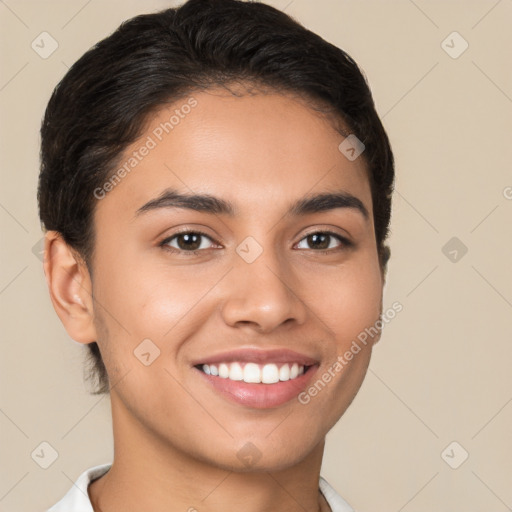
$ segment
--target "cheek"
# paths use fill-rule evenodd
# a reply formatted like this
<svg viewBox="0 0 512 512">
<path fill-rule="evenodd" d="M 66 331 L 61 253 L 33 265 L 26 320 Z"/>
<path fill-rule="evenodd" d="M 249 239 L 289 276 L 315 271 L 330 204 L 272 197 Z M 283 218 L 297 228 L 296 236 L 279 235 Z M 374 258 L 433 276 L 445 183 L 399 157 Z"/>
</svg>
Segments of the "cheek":
<svg viewBox="0 0 512 512">
<path fill-rule="evenodd" d="M 382 291 L 382 282 L 380 270 L 371 260 L 367 265 L 348 265 L 339 272 L 315 279 L 315 283 L 306 294 L 306 301 L 324 322 L 339 343 L 338 352 L 344 345 L 348 344 L 367 328 L 374 325 L 378 319 L 381 311 Z"/>
<path fill-rule="evenodd" d="M 380 269 L 372 256 L 352 265 L 348 264 L 336 274 L 335 279 L 317 279 L 315 288 L 311 287 L 310 304 L 318 304 L 319 309 L 315 311 L 328 328 L 333 337 L 332 344 L 325 361 L 310 386 L 299 398 L 300 403 L 306 405 L 314 416 L 314 411 L 329 411 L 325 416 L 325 424 L 331 427 L 350 405 L 363 381 L 369 364 L 373 342 L 377 341 L 378 332 L 372 329 L 380 316 L 382 295 L 382 282 Z M 373 332 L 372 337 L 367 332 Z"/>
<path fill-rule="evenodd" d="M 167 341 L 186 326 L 189 330 L 196 322 L 199 327 L 205 320 L 205 314 L 201 305 L 210 301 L 208 295 L 222 276 L 222 270 L 218 267 L 201 268 L 189 266 L 178 267 L 163 264 L 137 273 L 133 281 L 133 289 L 137 291 L 132 298 L 128 309 L 137 312 L 136 319 L 132 317 L 133 329 L 141 334 L 152 335 Z"/>
<path fill-rule="evenodd" d="M 180 347 L 192 333 L 199 331 L 208 318 L 208 312 L 204 304 L 210 304 L 208 293 L 225 273 L 225 269 L 206 265 L 201 270 L 198 266 L 186 265 L 180 266 L 168 264 L 164 258 L 145 258 L 144 261 L 136 255 L 118 254 L 115 260 L 107 256 L 101 260 L 101 265 L 97 274 L 97 295 L 98 301 L 108 313 L 102 314 L 109 329 L 110 350 L 115 352 L 111 359 L 116 360 L 125 371 L 135 364 L 135 368 L 139 367 L 138 362 L 134 360 L 133 353 L 143 340 L 149 339 L 158 347 L 163 357 L 158 362 L 178 358 L 180 353 Z"/>
<path fill-rule="evenodd" d="M 128 246 L 115 253 L 105 244 L 101 255 L 97 256 L 96 289 L 96 298 L 111 314 L 111 320 L 119 324 L 129 332 L 147 337 L 151 335 L 161 337 L 199 301 L 210 281 L 212 286 L 214 282 L 213 277 L 200 275 L 191 271 L 189 266 L 166 265 L 165 259 L 156 253 L 157 249 L 149 255 Z"/>
</svg>

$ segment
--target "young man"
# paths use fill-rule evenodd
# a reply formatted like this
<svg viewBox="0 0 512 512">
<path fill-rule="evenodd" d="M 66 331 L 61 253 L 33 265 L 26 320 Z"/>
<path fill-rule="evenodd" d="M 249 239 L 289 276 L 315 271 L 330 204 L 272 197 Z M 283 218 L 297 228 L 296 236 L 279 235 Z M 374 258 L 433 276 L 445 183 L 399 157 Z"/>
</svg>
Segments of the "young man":
<svg viewBox="0 0 512 512">
<path fill-rule="evenodd" d="M 353 400 L 365 376 L 374 343 L 378 340 L 383 286 L 389 252 L 386 246 L 394 172 L 392 152 L 363 75 L 350 57 L 269 5 L 231 0 L 190 0 L 179 8 L 133 18 L 88 52 L 72 67 L 52 95 L 43 121 L 39 205 L 46 236 L 44 268 L 53 304 L 70 337 L 89 348 L 101 393 L 110 392 L 114 438 L 114 462 L 86 470 L 51 512 L 210 511 L 348 511 L 353 510 L 320 476 L 325 437 Z"/>
</svg>

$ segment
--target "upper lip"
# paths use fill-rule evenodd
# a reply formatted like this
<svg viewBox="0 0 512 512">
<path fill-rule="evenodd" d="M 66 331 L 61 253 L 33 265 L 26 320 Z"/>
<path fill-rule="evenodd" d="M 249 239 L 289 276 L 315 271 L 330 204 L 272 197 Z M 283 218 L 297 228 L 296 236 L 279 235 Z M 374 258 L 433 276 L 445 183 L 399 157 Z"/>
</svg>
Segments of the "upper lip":
<svg viewBox="0 0 512 512">
<path fill-rule="evenodd" d="M 273 363 L 298 363 L 299 365 L 310 366 L 318 364 L 318 361 L 301 353 L 286 349 L 261 349 L 247 348 L 245 349 L 240 349 L 214 354 L 216 355 L 206 356 L 193 362 L 193 366 L 204 364 L 215 364 L 233 362 L 249 362 L 262 364 Z"/>
</svg>

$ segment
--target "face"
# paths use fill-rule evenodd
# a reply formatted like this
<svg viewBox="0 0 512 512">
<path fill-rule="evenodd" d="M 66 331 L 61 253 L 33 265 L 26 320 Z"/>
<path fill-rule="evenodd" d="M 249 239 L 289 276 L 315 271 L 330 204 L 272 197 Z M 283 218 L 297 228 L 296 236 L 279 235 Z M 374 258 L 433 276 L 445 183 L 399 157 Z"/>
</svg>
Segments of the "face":
<svg viewBox="0 0 512 512">
<path fill-rule="evenodd" d="M 365 345 L 349 360 L 344 356 L 360 333 L 377 322 L 381 310 L 382 276 L 377 255 L 370 188 L 363 159 L 348 160 L 337 147 L 344 139 L 327 120 L 295 98 L 277 94 L 235 96 L 217 89 L 195 94 L 156 114 L 142 137 L 125 152 L 118 168 L 127 164 L 122 172 L 100 192 L 95 215 L 96 238 L 93 265 L 94 322 L 97 338 L 110 378 L 113 411 L 161 446 L 162 450 L 179 451 L 197 460 L 227 469 L 246 470 L 250 459 L 251 468 L 269 470 L 293 466 L 322 444 L 327 432 L 346 410 L 360 387 L 370 359 L 371 343 Z"/>
</svg>

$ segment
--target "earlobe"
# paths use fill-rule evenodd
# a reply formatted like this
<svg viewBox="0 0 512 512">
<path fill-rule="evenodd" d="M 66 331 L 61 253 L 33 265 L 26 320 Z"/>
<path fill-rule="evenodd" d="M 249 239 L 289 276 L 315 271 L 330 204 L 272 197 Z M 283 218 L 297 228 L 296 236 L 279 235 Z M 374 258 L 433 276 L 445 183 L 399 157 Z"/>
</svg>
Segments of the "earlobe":
<svg viewBox="0 0 512 512">
<path fill-rule="evenodd" d="M 96 332 L 94 324 L 94 312 L 92 294 L 92 284 L 89 273 L 84 261 L 78 255 L 63 239 L 59 232 L 53 231 L 48 231 L 45 237 L 44 270 L 53 306 L 70 337 L 74 340 L 81 343 L 88 343 L 96 341 Z"/>
</svg>

